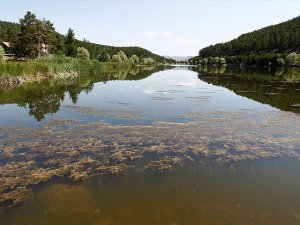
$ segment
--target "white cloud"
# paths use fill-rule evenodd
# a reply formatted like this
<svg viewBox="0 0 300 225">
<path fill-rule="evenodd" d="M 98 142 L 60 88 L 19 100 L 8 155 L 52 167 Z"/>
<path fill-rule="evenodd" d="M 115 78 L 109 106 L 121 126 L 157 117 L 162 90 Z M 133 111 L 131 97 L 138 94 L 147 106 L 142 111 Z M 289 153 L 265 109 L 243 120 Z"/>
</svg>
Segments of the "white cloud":
<svg viewBox="0 0 300 225">
<path fill-rule="evenodd" d="M 178 45 L 188 47 L 195 46 L 199 46 L 199 42 L 197 40 L 191 39 L 177 39 L 179 40 L 175 40 L 174 43 L 176 45 Z"/>
<path fill-rule="evenodd" d="M 204 44 L 198 39 L 190 38 L 184 38 L 182 39 L 177 39 L 173 41 L 171 46 L 178 52 L 185 52 L 185 55 L 192 56 L 192 55 L 196 55 L 198 54 L 197 52 L 202 48 L 200 47 Z"/>
<path fill-rule="evenodd" d="M 174 35 L 175 34 L 171 31 L 164 31 L 163 34 L 165 37 L 170 37 Z"/>
<path fill-rule="evenodd" d="M 182 79 L 173 78 L 170 83 L 172 84 L 170 85 L 179 86 L 195 87 L 197 86 L 197 83 L 192 79 L 185 79 L 183 82 Z"/>
<path fill-rule="evenodd" d="M 126 37 L 128 35 L 125 33 L 119 33 L 118 36 L 121 37 Z"/>
<path fill-rule="evenodd" d="M 143 90 L 143 93 L 146 94 L 155 94 L 156 92 L 151 86 Z"/>
<path fill-rule="evenodd" d="M 161 34 L 161 31 L 157 30 L 155 31 L 149 30 L 144 32 L 143 31 L 143 36 L 149 38 L 153 38 Z"/>
<path fill-rule="evenodd" d="M 154 38 L 159 36 L 170 37 L 174 35 L 175 34 L 171 31 L 169 31 L 165 30 L 167 31 L 153 30 L 148 30 L 144 32 L 143 32 L 142 36 L 146 37 L 147 38 Z"/>
<path fill-rule="evenodd" d="M 172 82 L 172 85 L 179 86 L 195 87 L 197 86 L 197 83 L 196 82 L 188 81 L 183 82 L 185 81 L 179 81 L 177 82 Z"/>
<path fill-rule="evenodd" d="M 151 86 L 147 87 L 148 88 L 142 90 L 144 94 L 150 94 L 148 95 L 157 94 L 161 94 L 166 95 L 171 93 L 167 91 L 160 91 L 156 90 L 153 88 L 151 87 L 153 86 Z"/>
</svg>

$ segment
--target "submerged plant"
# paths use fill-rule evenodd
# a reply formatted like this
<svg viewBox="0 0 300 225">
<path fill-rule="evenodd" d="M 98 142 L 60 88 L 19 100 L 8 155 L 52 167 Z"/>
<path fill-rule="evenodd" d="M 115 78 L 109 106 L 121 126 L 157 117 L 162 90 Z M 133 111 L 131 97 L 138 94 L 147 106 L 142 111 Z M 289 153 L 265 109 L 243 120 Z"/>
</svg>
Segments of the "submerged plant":
<svg viewBox="0 0 300 225">
<path fill-rule="evenodd" d="M 188 162 L 201 163 L 205 160 L 211 160 L 215 162 L 224 163 L 265 158 L 281 157 L 285 156 L 299 158 L 300 139 L 298 129 L 300 125 L 297 115 L 285 112 L 227 112 L 217 111 L 215 112 L 194 112 L 173 116 L 178 118 L 182 117 L 192 119 L 192 122 L 184 123 L 156 122 L 147 126 L 139 125 L 132 126 L 118 125 L 113 125 L 101 122 L 81 124 L 77 121 L 56 119 L 44 126 L 37 128 L 10 128 L 8 132 L 6 127 L 0 127 L 3 136 L 0 142 L 1 149 L 0 154 L 1 161 L 0 172 L 1 181 L 0 186 L 0 203 L 9 203 L 15 205 L 21 202 L 26 196 L 30 195 L 32 187 L 38 184 L 49 180 L 57 176 L 62 176 L 74 180 L 80 180 L 103 174 L 116 174 L 123 173 L 128 170 L 133 170 L 140 172 L 151 170 L 166 171 Z M 107 112 L 91 108 L 71 107 L 70 109 L 80 113 L 96 114 L 111 113 L 122 116 L 134 114 L 130 111 L 124 111 Z"/>
</svg>

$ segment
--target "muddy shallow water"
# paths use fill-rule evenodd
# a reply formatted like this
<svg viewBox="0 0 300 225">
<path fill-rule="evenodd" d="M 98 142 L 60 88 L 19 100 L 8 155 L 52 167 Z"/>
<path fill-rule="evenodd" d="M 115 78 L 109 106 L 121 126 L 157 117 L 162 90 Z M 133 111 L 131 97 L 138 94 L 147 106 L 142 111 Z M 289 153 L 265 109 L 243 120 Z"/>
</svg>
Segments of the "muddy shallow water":
<svg viewBox="0 0 300 225">
<path fill-rule="evenodd" d="M 88 224 L 171 224 L 300 224 L 300 179 L 298 172 L 300 168 L 300 119 L 297 105 L 300 101 L 299 85 L 294 83 L 253 80 L 239 77 L 210 75 L 192 71 L 184 67 L 151 72 L 126 73 L 120 77 L 110 73 L 106 79 L 85 77 L 75 81 L 62 81 L 50 84 L 43 83 L 11 90 L 1 90 L 0 125 L 0 224 Z"/>
</svg>

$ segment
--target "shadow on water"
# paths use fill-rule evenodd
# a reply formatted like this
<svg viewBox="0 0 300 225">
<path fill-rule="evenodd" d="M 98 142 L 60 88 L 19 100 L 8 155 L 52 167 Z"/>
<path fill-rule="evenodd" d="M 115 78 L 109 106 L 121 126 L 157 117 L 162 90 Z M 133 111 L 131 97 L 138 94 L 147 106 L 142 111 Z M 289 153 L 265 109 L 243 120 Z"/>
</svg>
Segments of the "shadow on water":
<svg viewBox="0 0 300 225">
<path fill-rule="evenodd" d="M 300 113 L 300 68 L 250 68 L 242 70 L 240 69 L 229 69 L 225 67 L 217 68 L 219 67 L 198 67 L 191 69 L 199 73 L 198 78 L 203 81 L 214 85 L 224 87 L 232 91 L 236 94 L 258 102 L 272 106 L 281 110 Z"/>
</svg>

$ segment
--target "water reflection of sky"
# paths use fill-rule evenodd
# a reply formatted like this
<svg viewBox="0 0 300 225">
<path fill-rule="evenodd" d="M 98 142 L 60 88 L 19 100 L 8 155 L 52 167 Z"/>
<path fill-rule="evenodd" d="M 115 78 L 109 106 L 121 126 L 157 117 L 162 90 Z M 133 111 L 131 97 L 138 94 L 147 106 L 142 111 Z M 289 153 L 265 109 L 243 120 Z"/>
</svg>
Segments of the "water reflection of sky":
<svg viewBox="0 0 300 225">
<path fill-rule="evenodd" d="M 110 81 L 106 83 L 101 82 L 95 83 L 91 93 L 81 92 L 78 97 L 78 101 L 76 105 L 80 107 L 92 107 L 100 110 L 107 109 L 135 109 L 144 111 L 143 116 L 152 121 L 160 120 L 167 121 L 174 121 L 173 114 L 182 114 L 187 112 L 200 111 L 235 111 L 243 109 L 270 109 L 270 107 L 238 95 L 231 91 L 225 88 L 212 85 L 200 80 L 195 72 L 184 69 L 177 69 L 169 70 L 158 72 L 144 79 L 136 81 L 120 80 Z M 73 104 L 68 94 L 62 103 L 59 111 L 50 115 L 46 115 L 45 119 L 40 123 L 36 121 L 34 117 L 27 114 L 29 109 L 20 107 L 14 104 L 10 105 L 0 105 L 0 123 L 10 125 L 29 125 L 33 126 L 43 124 L 56 117 L 77 119 L 89 122 L 102 120 L 114 123 L 122 123 L 125 122 L 112 117 L 86 115 L 75 112 L 71 109 L 64 106 Z"/>
<path fill-rule="evenodd" d="M 58 168 L 71 167 L 88 156 L 96 160 L 109 159 L 113 165 L 121 163 L 113 155 L 125 151 L 134 155 L 144 154 L 142 159 L 133 162 L 125 160 L 121 162 L 138 167 L 148 166 L 155 160 L 167 160 L 163 166 L 171 164 L 172 160 L 183 158 L 176 170 L 167 172 L 146 170 L 114 176 L 99 176 L 80 182 L 52 181 L 34 190 L 36 194 L 8 213 L 0 208 L 0 220 L 7 224 L 35 224 L 56 224 L 62 221 L 66 224 L 198 224 L 215 224 L 216 220 L 229 224 L 299 224 L 299 158 L 273 159 L 278 156 L 298 156 L 297 151 L 299 149 L 297 117 L 291 117 L 292 113 L 272 114 L 268 112 L 260 116 L 258 110 L 269 111 L 271 107 L 238 95 L 229 89 L 211 84 L 199 79 L 196 72 L 176 69 L 159 72 L 139 81 L 110 81 L 106 83 L 97 82 L 90 92 L 80 92 L 75 108 L 68 95 L 64 99 L 58 112 L 47 116 L 41 123 L 28 114 L 29 109 L 10 104 L 0 106 L 0 124 L 41 125 L 56 117 L 77 119 L 83 122 L 105 121 L 115 124 L 139 124 L 147 118 L 149 123 L 156 121 L 185 121 L 189 118 L 173 116 L 193 112 L 215 112 L 199 114 L 204 116 L 198 122 L 181 125 L 170 123 L 149 126 L 148 131 L 144 133 L 145 127 L 104 126 L 100 123 L 96 124 L 87 124 L 62 131 L 58 120 L 56 125 L 50 126 L 51 134 L 44 132 L 29 135 L 16 135 L 7 143 L 17 150 L 8 150 L 15 157 L 27 152 L 26 160 L 29 165 L 32 159 L 36 160 L 35 166 L 42 165 L 43 160 L 48 160 L 49 154 L 60 162 Z M 101 114 L 106 110 L 119 110 L 129 112 L 143 112 L 140 119 L 128 119 L 109 114 Z M 79 172 L 91 171 L 87 163 Z M 233 112 L 242 110 L 243 113 L 220 113 L 215 111 L 226 111 Z M 50 171 L 57 164 L 45 164 Z M 37 172 L 32 168 L 33 174 L 43 174 L 41 169 Z M 17 176 L 15 171 L 9 174 L 13 179 Z M 232 161 L 212 160 L 228 158 Z M 20 174 L 27 180 L 30 176 Z M 256 109 L 252 111 L 243 111 L 245 109 Z M 233 162 L 234 158 L 242 161 Z M 215 118 L 222 119 L 216 123 Z M 157 217 L 159 222 L 153 222 Z"/>
</svg>

